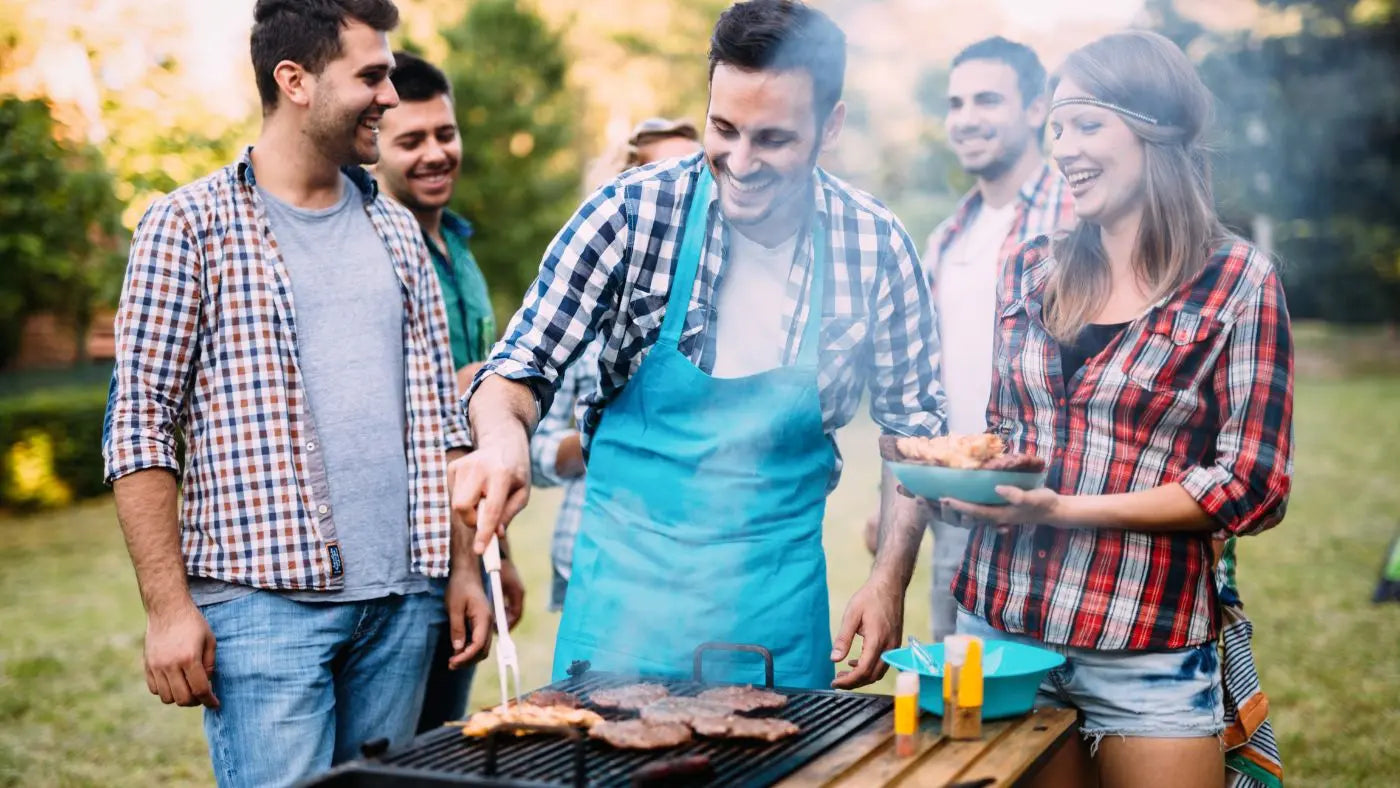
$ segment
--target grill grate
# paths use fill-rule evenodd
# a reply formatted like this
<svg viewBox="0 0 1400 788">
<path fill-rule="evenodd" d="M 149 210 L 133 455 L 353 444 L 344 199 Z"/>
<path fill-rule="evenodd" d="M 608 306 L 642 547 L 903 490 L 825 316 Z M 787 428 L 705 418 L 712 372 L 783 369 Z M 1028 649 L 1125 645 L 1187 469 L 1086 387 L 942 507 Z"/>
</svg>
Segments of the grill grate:
<svg viewBox="0 0 1400 788">
<path fill-rule="evenodd" d="M 778 689 L 790 702 L 776 714 L 799 725 L 801 733 L 775 743 L 698 739 L 680 747 L 649 751 L 618 750 L 596 741 L 586 742 L 586 773 L 589 787 L 630 786 L 633 773 L 642 766 L 681 755 L 706 755 L 714 772 L 707 781 L 690 781 L 686 785 L 727 786 L 767 786 L 783 778 L 891 709 L 889 697 L 824 691 Z M 341 788 L 409 787 L 455 785 L 497 786 L 501 788 L 540 788 L 573 785 L 575 743 L 559 736 L 501 737 L 497 752 L 497 772 L 492 778 L 484 774 L 487 748 L 484 741 L 463 736 L 458 728 L 445 728 L 427 733 L 375 761 L 359 761 L 342 766 L 310 785 Z M 594 690 L 634 682 L 637 678 L 590 672 L 550 685 L 544 689 L 567 691 L 586 699 Z M 661 681 L 676 695 L 693 695 L 714 685 L 646 677 L 645 681 Z M 628 713 L 602 712 L 608 720 L 629 717 Z"/>
</svg>

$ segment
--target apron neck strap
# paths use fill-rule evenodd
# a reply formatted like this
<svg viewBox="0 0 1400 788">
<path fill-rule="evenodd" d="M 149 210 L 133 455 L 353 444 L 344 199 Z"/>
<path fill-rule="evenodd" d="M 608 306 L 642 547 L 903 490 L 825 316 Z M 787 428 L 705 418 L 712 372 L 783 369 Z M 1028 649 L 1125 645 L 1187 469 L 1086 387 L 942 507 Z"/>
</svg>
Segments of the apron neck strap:
<svg viewBox="0 0 1400 788">
<path fill-rule="evenodd" d="M 668 299 L 659 342 L 672 346 L 677 346 L 683 329 L 691 295 L 708 235 L 709 204 L 713 185 L 713 177 L 707 164 L 703 162 L 684 222 L 682 241 Z M 809 270 L 809 309 L 796 364 L 813 367 L 817 363 L 826 269 L 825 263 L 826 251 L 825 235 L 820 217 L 813 216 L 810 238 L 814 263 Z"/>
<path fill-rule="evenodd" d="M 683 329 L 690 299 L 708 232 L 708 221 L 710 197 L 713 185 L 713 179 L 707 163 L 702 160 L 700 171 L 683 226 L 683 236 L 676 267 L 673 276 L 659 342 L 673 346 L 677 345 Z"/>
</svg>

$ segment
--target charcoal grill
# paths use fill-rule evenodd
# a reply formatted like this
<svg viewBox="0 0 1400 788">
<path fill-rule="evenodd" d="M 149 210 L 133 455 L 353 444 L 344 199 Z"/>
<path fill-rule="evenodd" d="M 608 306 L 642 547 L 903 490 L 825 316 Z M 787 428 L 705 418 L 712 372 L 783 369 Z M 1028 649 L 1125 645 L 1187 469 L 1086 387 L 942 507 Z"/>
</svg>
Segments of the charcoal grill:
<svg viewBox="0 0 1400 788">
<path fill-rule="evenodd" d="M 516 736 L 504 735 L 482 739 L 466 737 L 454 726 L 427 732 L 403 746 L 339 766 L 305 786 L 321 788 L 440 788 L 444 786 L 491 786 L 495 788 L 549 788 L 582 785 L 598 788 L 635 785 L 634 778 L 642 768 L 682 756 L 703 755 L 709 760 L 710 771 L 701 777 L 667 779 L 665 785 L 708 786 L 770 786 L 890 711 L 893 701 L 885 696 L 777 687 L 790 701 L 774 714 L 798 724 L 802 732 L 774 743 L 698 738 L 679 747 L 648 751 L 619 750 L 585 737 L 553 735 Z M 664 683 L 674 695 L 693 695 L 718 685 L 703 681 L 702 659 L 705 652 L 717 649 L 751 651 L 764 656 L 766 687 L 773 688 L 772 657 L 766 650 L 752 646 L 707 643 L 696 650 L 694 675 L 690 681 L 592 671 L 586 663 L 573 665 L 570 678 L 541 688 L 572 693 L 586 701 L 592 691 L 638 681 Z M 633 716 L 630 712 L 599 710 L 607 720 Z"/>
</svg>

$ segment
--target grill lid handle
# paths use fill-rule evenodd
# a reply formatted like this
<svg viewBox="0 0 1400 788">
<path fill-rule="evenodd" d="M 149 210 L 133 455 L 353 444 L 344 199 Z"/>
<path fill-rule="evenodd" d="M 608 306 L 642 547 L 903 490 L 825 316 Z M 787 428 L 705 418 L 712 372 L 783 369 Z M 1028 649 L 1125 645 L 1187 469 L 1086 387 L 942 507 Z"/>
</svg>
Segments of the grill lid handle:
<svg viewBox="0 0 1400 788">
<path fill-rule="evenodd" d="M 731 651 L 752 653 L 760 656 L 764 660 L 765 680 L 765 688 L 770 689 L 774 687 L 774 662 L 771 652 L 765 648 L 757 645 L 720 642 L 708 642 L 700 645 L 693 651 L 693 680 L 697 683 L 705 683 L 703 677 L 703 654 L 708 651 Z"/>
</svg>

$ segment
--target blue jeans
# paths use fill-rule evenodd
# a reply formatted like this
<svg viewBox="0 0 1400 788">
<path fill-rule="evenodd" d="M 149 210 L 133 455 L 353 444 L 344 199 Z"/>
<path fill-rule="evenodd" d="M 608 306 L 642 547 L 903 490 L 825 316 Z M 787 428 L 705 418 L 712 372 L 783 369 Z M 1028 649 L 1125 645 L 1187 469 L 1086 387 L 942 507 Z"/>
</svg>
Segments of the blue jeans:
<svg viewBox="0 0 1400 788">
<path fill-rule="evenodd" d="M 1014 641 L 1055 651 L 1067 657 L 1064 665 L 1051 671 L 1040 687 L 1035 706 L 1078 708 L 1082 715 L 1081 733 L 1095 748 L 1105 734 L 1126 737 L 1169 738 L 1217 737 L 1224 729 L 1222 676 L 1216 641 L 1182 649 L 1149 651 L 1106 651 L 1057 645 L 995 629 L 987 621 L 960 608 L 957 614 L 957 632 L 990 640 Z"/>
<path fill-rule="evenodd" d="M 359 602 L 300 603 L 274 593 L 259 591 L 244 597 L 201 607 L 217 641 L 213 689 L 221 704 L 218 710 L 205 709 L 204 722 L 215 777 L 220 788 L 288 786 L 358 755 L 361 743 L 383 737 L 398 745 L 413 735 L 440 621 L 438 601 L 429 594 L 395 595 Z"/>
</svg>

